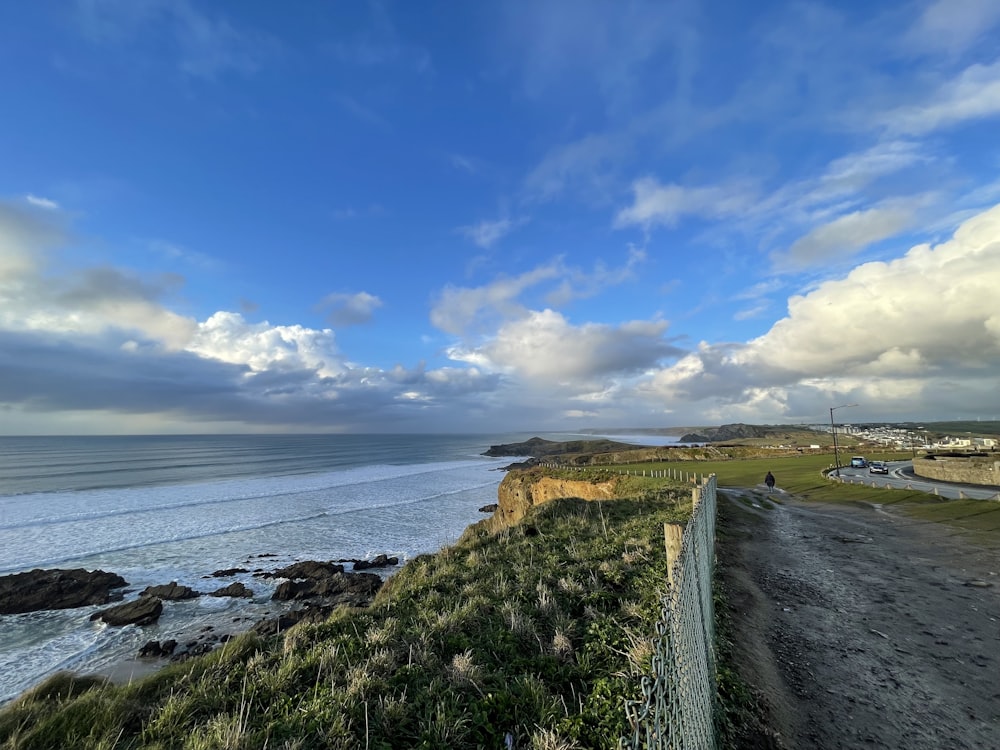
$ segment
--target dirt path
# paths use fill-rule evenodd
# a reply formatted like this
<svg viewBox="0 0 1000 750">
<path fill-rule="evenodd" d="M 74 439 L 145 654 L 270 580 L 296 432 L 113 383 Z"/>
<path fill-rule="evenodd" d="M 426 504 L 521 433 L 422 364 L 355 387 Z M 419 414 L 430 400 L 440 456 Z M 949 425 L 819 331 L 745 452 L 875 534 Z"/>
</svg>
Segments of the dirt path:
<svg viewBox="0 0 1000 750">
<path fill-rule="evenodd" d="M 929 750 L 1000 748 L 1000 550 L 970 545 L 957 530 L 860 505 L 832 506 L 802 503 L 786 497 L 773 510 L 748 508 L 738 498 L 759 495 L 756 490 L 724 490 L 720 499 L 720 569 L 729 592 L 743 677 L 760 691 L 765 710 L 780 739 L 777 746 L 791 749 L 878 748 Z"/>
</svg>

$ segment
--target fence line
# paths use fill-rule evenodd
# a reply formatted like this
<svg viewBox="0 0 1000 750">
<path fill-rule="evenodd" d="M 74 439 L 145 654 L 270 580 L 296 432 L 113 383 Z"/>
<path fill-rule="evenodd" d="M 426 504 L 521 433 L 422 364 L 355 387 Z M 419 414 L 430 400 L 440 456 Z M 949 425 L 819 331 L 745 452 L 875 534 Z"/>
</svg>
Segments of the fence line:
<svg viewBox="0 0 1000 750">
<path fill-rule="evenodd" d="M 597 470 L 610 471 L 620 475 L 655 478 L 671 478 L 679 481 L 694 482 L 699 481 L 697 472 L 679 470 L 675 468 L 657 469 L 620 469 L 616 470 L 600 465 L 585 465 L 581 466 L 543 462 L 536 465 L 541 467 L 562 470 L 573 470 L 581 472 Z M 700 482 L 705 482 L 706 478 L 702 474 Z"/>
<path fill-rule="evenodd" d="M 715 750 L 717 743 L 714 715 L 716 690 L 714 641 L 714 612 L 712 595 L 717 483 L 713 473 L 692 491 L 694 503 L 692 515 L 681 536 L 679 553 L 672 559 L 670 538 L 673 524 L 666 524 L 665 533 L 668 549 L 669 583 L 662 601 L 662 618 L 657 623 L 651 676 L 643 676 L 641 682 L 643 700 L 626 702 L 626 711 L 632 735 L 619 739 L 618 750 Z"/>
</svg>

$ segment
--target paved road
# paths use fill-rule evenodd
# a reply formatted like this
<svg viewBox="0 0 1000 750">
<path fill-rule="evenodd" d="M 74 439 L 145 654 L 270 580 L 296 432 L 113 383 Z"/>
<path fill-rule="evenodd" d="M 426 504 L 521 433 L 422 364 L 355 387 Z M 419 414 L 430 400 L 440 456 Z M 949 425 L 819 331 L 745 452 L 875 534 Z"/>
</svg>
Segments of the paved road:
<svg viewBox="0 0 1000 750">
<path fill-rule="evenodd" d="M 913 472 L 912 461 L 894 461 L 889 463 L 890 471 L 889 475 L 871 474 L 867 468 L 840 467 L 841 481 L 845 483 L 906 488 L 932 493 L 936 490 L 939 496 L 955 499 L 962 497 L 972 499 L 993 500 L 1000 497 L 1000 487 L 987 487 L 938 481 L 916 476 Z"/>
</svg>

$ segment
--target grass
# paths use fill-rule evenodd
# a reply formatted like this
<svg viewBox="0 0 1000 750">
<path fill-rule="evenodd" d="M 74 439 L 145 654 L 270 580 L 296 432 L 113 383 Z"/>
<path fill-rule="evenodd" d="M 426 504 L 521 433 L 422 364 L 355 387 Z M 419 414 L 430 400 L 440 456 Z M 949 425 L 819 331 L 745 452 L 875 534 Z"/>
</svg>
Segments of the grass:
<svg viewBox="0 0 1000 750">
<path fill-rule="evenodd" d="M 389 580 L 369 609 L 338 610 L 324 623 L 298 626 L 270 641 L 247 633 L 207 656 L 170 667 L 132 685 L 118 686 L 58 675 L 0 711 L 0 748 L 182 748 L 186 750 L 272 748 L 458 748 L 503 747 L 508 733 L 517 748 L 612 748 L 626 731 L 624 698 L 639 699 L 641 676 L 651 671 L 649 640 L 660 612 L 664 558 L 661 524 L 683 520 L 690 514 L 690 492 L 674 483 L 629 482 L 641 497 L 614 501 L 557 500 L 535 508 L 519 526 L 489 532 L 484 523 L 471 527 L 460 541 L 438 553 L 414 559 Z"/>
<path fill-rule="evenodd" d="M 805 454 L 785 457 L 700 462 L 696 465 L 699 475 L 716 473 L 720 487 L 756 487 L 762 483 L 764 475 L 770 470 L 775 474 L 780 489 L 802 500 L 829 503 L 862 503 L 892 506 L 901 513 L 915 519 L 945 524 L 967 533 L 972 541 L 1000 545 L 1000 503 L 981 500 L 951 500 L 916 490 L 876 488 L 859 485 L 845 485 L 826 479 L 823 472 L 834 465 L 830 454 Z M 656 470 L 688 468 L 688 464 L 644 463 L 620 467 L 621 469 Z M 865 454 L 869 459 L 898 460 L 910 458 L 910 453 L 870 452 Z M 780 495 L 767 496 L 763 490 L 754 497 L 763 506 L 762 500 L 780 501 Z"/>
<path fill-rule="evenodd" d="M 565 478 L 599 480 L 619 475 L 619 493 L 629 499 L 609 501 L 558 500 L 533 508 L 519 526 L 491 530 L 488 523 L 473 525 L 453 547 L 414 559 L 387 582 L 369 609 L 339 609 L 324 623 L 297 626 L 281 636 L 264 640 L 249 632 L 201 658 L 169 667 L 128 686 L 112 686 L 99 680 L 58 674 L 0 711 L 0 750 L 67 748 L 190 750 L 268 748 L 274 750 L 504 747 L 508 734 L 516 748 L 612 748 L 627 730 L 622 701 L 640 698 L 640 677 L 651 673 L 650 639 L 659 615 L 665 564 L 661 524 L 686 520 L 690 513 L 691 482 L 618 474 L 618 469 L 697 471 L 699 476 L 716 473 L 722 486 L 757 487 L 770 469 L 782 490 L 809 501 L 894 504 L 915 518 L 949 524 L 994 539 L 1000 538 L 1000 503 L 944 499 L 919 492 L 841 485 L 823 478 L 830 456 L 806 454 L 769 459 L 549 470 Z M 726 642 L 734 628 L 721 622 L 719 671 L 722 726 L 733 737 L 752 714 L 753 698 L 726 663 Z M 781 498 L 753 491 L 753 501 L 768 509 Z"/>
</svg>

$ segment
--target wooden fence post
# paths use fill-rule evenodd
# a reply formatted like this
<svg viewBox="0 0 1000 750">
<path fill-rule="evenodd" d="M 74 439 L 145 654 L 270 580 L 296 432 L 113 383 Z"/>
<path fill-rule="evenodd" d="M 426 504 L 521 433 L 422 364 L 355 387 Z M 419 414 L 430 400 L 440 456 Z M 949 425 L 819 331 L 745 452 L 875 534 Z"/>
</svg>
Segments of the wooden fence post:
<svg viewBox="0 0 1000 750">
<path fill-rule="evenodd" d="M 673 578 L 675 562 L 680 555 L 683 531 L 683 525 L 678 523 L 664 523 L 664 533 L 667 562 L 667 578 L 669 590 L 673 590 L 674 582 Z"/>
</svg>

